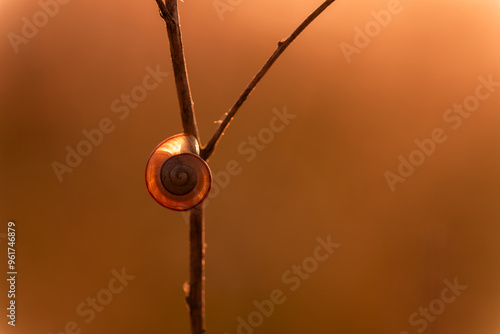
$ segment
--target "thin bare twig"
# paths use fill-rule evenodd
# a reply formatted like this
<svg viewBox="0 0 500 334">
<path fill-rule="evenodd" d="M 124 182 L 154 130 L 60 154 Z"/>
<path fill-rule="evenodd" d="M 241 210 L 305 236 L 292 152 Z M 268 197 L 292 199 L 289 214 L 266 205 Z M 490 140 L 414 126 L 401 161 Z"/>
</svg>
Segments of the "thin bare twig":
<svg viewBox="0 0 500 334">
<path fill-rule="evenodd" d="M 327 0 L 321 5 L 310 15 L 303 22 L 289 37 L 279 42 L 276 50 L 248 85 L 226 115 L 208 143 L 202 150 L 200 156 L 206 160 L 212 155 L 217 144 L 236 113 L 248 97 L 259 82 L 264 76 L 279 57 L 285 50 L 308 25 L 313 21 L 331 4 L 336 0 Z"/>
<path fill-rule="evenodd" d="M 190 261 L 190 275 L 189 292 L 186 297 L 190 310 L 191 324 L 192 334 L 201 334 L 205 333 L 205 261 L 205 233 L 203 205 L 201 205 L 196 208 L 191 210 L 190 221 L 190 252 L 191 256 Z"/>
<path fill-rule="evenodd" d="M 173 18 L 169 12 L 168 11 L 165 4 L 162 0 L 156 0 L 156 2 L 158 6 L 160 11 L 160 15 L 164 20 L 168 18 L 169 19 L 173 20 Z"/>
<path fill-rule="evenodd" d="M 190 283 L 185 286 L 186 298 L 190 310 L 192 334 L 205 334 L 205 250 L 204 213 L 203 206 L 201 205 L 190 211 Z M 184 133 L 192 135 L 199 141 L 199 137 L 184 57 L 177 5 L 177 0 L 156 0 L 162 17 L 166 24 L 170 45 L 170 49 L 178 96 Z M 267 72 L 277 59 L 299 34 L 335 0 L 327 0 L 315 11 L 287 38 L 279 42 L 277 49 L 253 79 L 232 107 L 207 145 L 201 151 L 200 156 L 206 160 L 213 154 L 215 147 L 237 111 L 248 97 L 257 84 Z"/>
<path fill-rule="evenodd" d="M 162 17 L 166 24 L 168 36 L 170 44 L 170 50 L 176 85 L 178 98 L 181 111 L 181 116 L 184 133 L 192 135 L 199 141 L 199 137 L 191 95 L 184 55 L 177 6 L 177 0 L 165 0 L 165 4 L 162 0 L 156 0 Z M 190 210 L 190 280 L 189 285 L 185 288 L 186 294 L 186 298 L 190 311 L 192 334 L 205 334 L 205 262 L 204 258 L 205 254 L 204 219 L 203 206 Z"/>
<path fill-rule="evenodd" d="M 165 21 L 170 44 L 170 50 L 176 85 L 178 98 L 181 111 L 181 116 L 183 128 L 183 132 L 187 134 L 192 135 L 199 141 L 199 137 L 188 78 L 183 49 L 177 6 L 177 0 L 166 0 L 164 4 L 162 0 L 156 0 L 160 11 L 161 16 Z"/>
</svg>

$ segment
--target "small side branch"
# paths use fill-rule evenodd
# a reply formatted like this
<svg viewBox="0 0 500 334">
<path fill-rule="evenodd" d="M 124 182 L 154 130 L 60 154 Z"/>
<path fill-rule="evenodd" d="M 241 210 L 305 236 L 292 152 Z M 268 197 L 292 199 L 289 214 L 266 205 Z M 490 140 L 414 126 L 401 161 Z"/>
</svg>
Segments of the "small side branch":
<svg viewBox="0 0 500 334">
<path fill-rule="evenodd" d="M 170 50 L 176 85 L 178 98 L 181 111 L 181 116 L 183 128 L 183 132 L 187 134 L 192 135 L 199 140 L 199 136 L 196 121 L 186 67 L 182 41 L 177 6 L 177 0 L 166 0 L 165 3 L 161 0 L 156 0 L 160 11 L 161 16 L 165 21 L 170 44 Z"/>
<path fill-rule="evenodd" d="M 312 22 L 331 4 L 336 0 L 327 0 L 320 6 L 287 38 L 279 42 L 276 50 L 248 85 L 226 115 L 225 117 L 206 146 L 201 150 L 201 157 L 206 160 L 212 155 L 218 142 L 236 113 L 248 97 L 259 82 L 264 76 L 279 57 L 286 49 L 308 25 Z"/>
</svg>

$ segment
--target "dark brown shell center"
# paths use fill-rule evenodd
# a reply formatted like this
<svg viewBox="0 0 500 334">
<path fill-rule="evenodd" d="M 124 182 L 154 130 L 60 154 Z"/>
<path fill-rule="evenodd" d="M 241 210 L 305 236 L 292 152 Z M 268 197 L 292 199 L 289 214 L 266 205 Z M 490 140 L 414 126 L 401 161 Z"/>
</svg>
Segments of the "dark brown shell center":
<svg viewBox="0 0 500 334">
<path fill-rule="evenodd" d="M 171 193 L 177 195 L 185 195 L 192 191 L 196 187 L 197 179 L 197 174 L 195 170 L 192 166 L 187 164 L 181 156 L 174 156 L 166 161 L 163 165 L 161 169 L 160 175 L 163 186 Z"/>
</svg>

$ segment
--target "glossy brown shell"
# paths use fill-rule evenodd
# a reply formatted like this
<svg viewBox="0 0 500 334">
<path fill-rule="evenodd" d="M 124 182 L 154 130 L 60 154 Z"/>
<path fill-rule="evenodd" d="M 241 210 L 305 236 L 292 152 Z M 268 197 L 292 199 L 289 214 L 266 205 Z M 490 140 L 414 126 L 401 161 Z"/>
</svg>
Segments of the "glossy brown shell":
<svg viewBox="0 0 500 334">
<path fill-rule="evenodd" d="M 151 154 L 146 167 L 146 185 L 149 192 L 154 199 L 161 205 L 173 210 L 182 211 L 192 209 L 204 201 L 210 191 L 212 179 L 211 172 L 208 165 L 203 159 L 199 157 L 199 145 L 194 137 L 183 134 L 180 134 L 169 138 L 159 144 Z"/>
</svg>

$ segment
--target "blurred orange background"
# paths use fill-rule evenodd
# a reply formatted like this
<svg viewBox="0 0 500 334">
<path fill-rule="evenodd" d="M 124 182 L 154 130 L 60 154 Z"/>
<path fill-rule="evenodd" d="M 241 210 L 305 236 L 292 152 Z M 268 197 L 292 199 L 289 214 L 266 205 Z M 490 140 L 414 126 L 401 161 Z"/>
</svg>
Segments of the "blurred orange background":
<svg viewBox="0 0 500 334">
<path fill-rule="evenodd" d="M 500 88 L 495 88 L 455 131 L 443 117 L 448 109 L 474 95 L 482 77 L 500 83 L 500 2 L 496 0 L 402 0 L 386 26 L 376 22 L 373 15 L 394 6 L 398 1 L 337 0 L 285 52 L 238 113 L 209 162 L 214 176 L 224 170 L 228 161 L 237 160 L 242 170 L 211 199 L 206 211 L 207 267 L 207 333 L 238 333 L 239 316 L 246 321 L 257 309 L 253 302 L 269 299 L 272 291 L 279 288 L 287 299 L 251 331 L 255 333 L 420 333 L 500 333 L 500 222 L 500 150 Z M 147 194 L 143 172 L 150 153 L 160 141 L 182 131 L 165 29 L 154 1 L 65 1 L 44 23 L 41 4 L 53 1 L 0 1 L 0 67 L 1 233 L 6 233 L 8 220 L 17 223 L 17 327 L 7 326 L 7 283 L 1 284 L 2 333 L 64 333 L 68 323 L 75 322 L 82 333 L 189 333 L 189 320 L 182 285 L 188 278 L 188 229 L 184 215 L 161 207 Z M 207 142 L 223 115 L 274 50 L 277 42 L 291 33 L 322 0 L 180 1 L 179 6 L 186 57 L 202 144 Z M 428 139 L 436 128 L 447 136 L 413 173 L 391 189 L 383 173 L 398 173 L 399 155 L 406 159 L 418 148 L 414 141 Z M 113 127 L 81 162 L 59 180 L 52 166 L 54 160 L 64 165 L 68 146 L 74 149 L 85 137 L 82 131 L 96 130 L 103 119 L 111 120 Z M 328 238 L 341 245 L 292 291 L 282 276 L 314 254 L 318 238 Z M 250 162 L 238 147 L 270 126 L 273 109 L 296 115 Z M 113 112 L 112 103 L 142 85 L 149 68 L 170 73 L 126 115 Z M 89 298 L 104 297 L 114 273 L 123 270 L 134 279 L 90 320 L 76 309 Z M 428 308 L 456 278 L 467 289 L 443 310 L 416 326 L 409 318 L 422 307 Z M 347 59 L 340 45 L 355 45 L 356 31 L 363 30 L 372 24 L 370 42 Z M 42 24 L 34 36 L 15 46 L 12 41 L 35 16 Z M 6 255 L 8 245 L 3 237 L 0 247 Z M 222 15 L 214 6 L 225 4 Z"/>
</svg>

